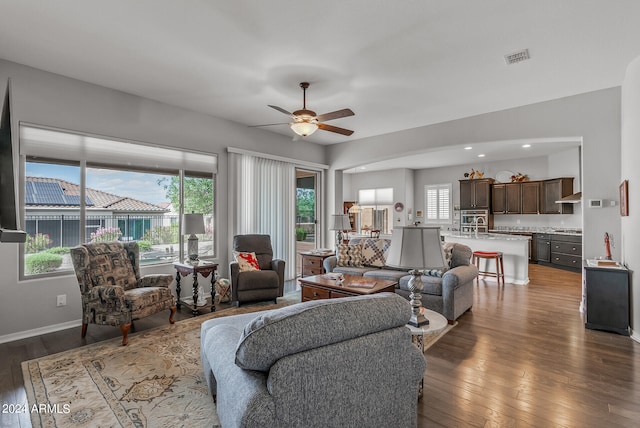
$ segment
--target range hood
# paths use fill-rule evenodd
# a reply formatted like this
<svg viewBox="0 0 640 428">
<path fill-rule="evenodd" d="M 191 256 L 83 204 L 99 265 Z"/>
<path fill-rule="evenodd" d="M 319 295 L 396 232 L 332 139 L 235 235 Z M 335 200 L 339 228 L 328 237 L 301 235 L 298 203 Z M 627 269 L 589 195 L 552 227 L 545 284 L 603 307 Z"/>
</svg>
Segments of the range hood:
<svg viewBox="0 0 640 428">
<path fill-rule="evenodd" d="M 578 192 L 571 195 L 566 196 L 554 202 L 556 203 L 569 204 L 575 204 L 581 202 L 582 196 L 582 192 Z"/>
</svg>

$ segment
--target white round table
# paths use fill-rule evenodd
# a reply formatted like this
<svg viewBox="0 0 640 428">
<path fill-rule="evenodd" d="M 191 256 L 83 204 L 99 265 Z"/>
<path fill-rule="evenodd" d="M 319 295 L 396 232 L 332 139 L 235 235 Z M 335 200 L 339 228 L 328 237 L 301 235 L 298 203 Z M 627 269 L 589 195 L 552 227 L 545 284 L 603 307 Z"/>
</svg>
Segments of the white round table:
<svg viewBox="0 0 640 428">
<path fill-rule="evenodd" d="M 447 319 L 442 315 L 434 311 L 423 308 L 423 315 L 429 320 L 429 324 L 419 327 L 415 327 L 407 324 L 407 327 L 411 330 L 412 336 L 412 342 L 423 352 L 425 351 L 424 346 L 424 336 L 428 335 L 437 334 L 444 330 L 447 327 L 448 323 Z"/>
</svg>

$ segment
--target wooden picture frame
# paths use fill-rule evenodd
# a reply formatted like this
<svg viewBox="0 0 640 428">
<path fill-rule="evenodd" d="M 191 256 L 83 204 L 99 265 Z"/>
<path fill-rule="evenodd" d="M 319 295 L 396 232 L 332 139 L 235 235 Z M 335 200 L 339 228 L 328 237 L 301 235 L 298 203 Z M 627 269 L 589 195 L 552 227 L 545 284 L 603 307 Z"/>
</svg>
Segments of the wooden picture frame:
<svg viewBox="0 0 640 428">
<path fill-rule="evenodd" d="M 619 186 L 620 206 L 620 216 L 628 216 L 629 214 L 628 197 L 629 193 L 628 188 L 628 180 L 624 180 Z"/>
</svg>

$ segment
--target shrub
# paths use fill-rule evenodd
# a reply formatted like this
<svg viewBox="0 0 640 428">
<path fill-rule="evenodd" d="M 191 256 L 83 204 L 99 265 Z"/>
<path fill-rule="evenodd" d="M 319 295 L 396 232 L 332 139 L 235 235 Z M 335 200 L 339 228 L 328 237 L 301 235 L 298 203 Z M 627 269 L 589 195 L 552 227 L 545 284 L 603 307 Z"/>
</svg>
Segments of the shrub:
<svg viewBox="0 0 640 428">
<path fill-rule="evenodd" d="M 143 237 L 143 240 L 148 241 L 155 245 L 160 244 L 169 244 L 178 243 L 179 235 L 179 223 L 174 223 L 169 226 L 157 226 L 152 229 L 146 231 Z"/>
<path fill-rule="evenodd" d="M 299 241 L 303 241 L 306 239 L 307 233 L 303 228 L 296 228 L 296 240 Z"/>
<path fill-rule="evenodd" d="M 25 269 L 27 274 L 35 274 L 49 272 L 59 268 L 62 264 L 63 259 L 61 255 L 45 252 L 38 253 L 27 256 L 25 263 Z"/>
<path fill-rule="evenodd" d="M 91 242 L 107 242 L 116 241 L 123 234 L 119 228 L 107 227 L 104 228 L 99 228 L 94 232 L 92 232 L 90 236 L 91 238 Z"/>
<path fill-rule="evenodd" d="M 60 255 L 65 254 L 69 254 L 70 252 L 70 248 L 68 247 L 54 247 L 46 250 L 45 251 L 45 252 L 53 254 L 58 254 Z"/>
<path fill-rule="evenodd" d="M 143 251 L 148 251 L 152 249 L 152 243 L 148 241 L 142 240 L 143 241 L 138 241 L 138 245 L 140 250 Z"/>
<path fill-rule="evenodd" d="M 52 242 L 48 234 L 37 233 L 34 235 L 27 235 L 25 243 L 26 253 L 36 253 L 45 250 Z"/>
</svg>

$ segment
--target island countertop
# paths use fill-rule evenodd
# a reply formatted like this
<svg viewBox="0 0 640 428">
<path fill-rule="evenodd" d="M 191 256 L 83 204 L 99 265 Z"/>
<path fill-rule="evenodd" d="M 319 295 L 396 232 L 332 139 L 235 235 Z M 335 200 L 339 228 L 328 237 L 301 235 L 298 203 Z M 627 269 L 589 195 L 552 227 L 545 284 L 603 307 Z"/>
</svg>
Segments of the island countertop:
<svg viewBox="0 0 640 428">
<path fill-rule="evenodd" d="M 531 240 L 531 236 L 521 235 L 511 235 L 500 233 L 478 233 L 477 237 L 474 233 L 466 233 L 455 231 L 441 231 L 441 236 L 446 237 L 469 239 L 488 240 L 515 241 L 526 241 Z"/>
</svg>

